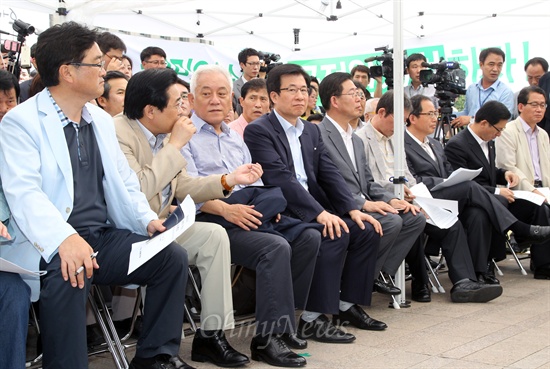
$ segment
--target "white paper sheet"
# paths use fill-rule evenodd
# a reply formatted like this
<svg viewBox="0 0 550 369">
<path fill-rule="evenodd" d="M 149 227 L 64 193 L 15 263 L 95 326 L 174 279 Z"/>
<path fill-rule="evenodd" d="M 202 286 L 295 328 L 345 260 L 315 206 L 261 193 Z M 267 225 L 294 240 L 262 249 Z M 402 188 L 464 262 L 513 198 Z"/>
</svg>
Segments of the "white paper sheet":
<svg viewBox="0 0 550 369">
<path fill-rule="evenodd" d="M 419 207 L 421 207 L 428 216 L 427 223 L 434 225 L 441 229 L 447 229 L 453 225 L 458 221 L 458 202 L 453 200 L 437 199 L 433 199 L 431 194 L 424 183 L 419 183 L 409 189 L 416 197 L 414 201 Z"/>
<path fill-rule="evenodd" d="M 514 195 L 514 199 L 522 199 L 528 201 L 529 201 L 538 205 L 542 205 L 546 199 L 545 197 L 537 194 L 533 192 L 529 191 L 517 190 L 513 191 Z"/>
<path fill-rule="evenodd" d="M 153 257 L 172 242 L 186 230 L 195 222 L 195 205 L 190 196 L 187 196 L 183 202 L 179 205 L 182 209 L 184 216 L 175 226 L 152 238 L 136 243 L 132 244 L 132 248 L 129 263 L 128 274 L 131 273 Z"/>
<path fill-rule="evenodd" d="M 467 169 L 463 168 L 459 168 L 453 172 L 450 176 L 441 183 L 433 187 L 431 191 L 437 190 L 448 187 L 467 181 L 471 180 L 478 176 L 482 169 L 482 168 L 475 170 Z"/>
<path fill-rule="evenodd" d="M 20 274 L 36 276 L 40 276 L 44 275 L 48 272 L 46 271 L 31 271 L 0 257 L 0 271 Z"/>
<path fill-rule="evenodd" d="M 541 187 L 543 188 L 537 188 L 537 190 L 543 194 L 545 196 L 546 196 L 547 201 L 550 203 L 550 188 L 546 187 Z"/>
</svg>

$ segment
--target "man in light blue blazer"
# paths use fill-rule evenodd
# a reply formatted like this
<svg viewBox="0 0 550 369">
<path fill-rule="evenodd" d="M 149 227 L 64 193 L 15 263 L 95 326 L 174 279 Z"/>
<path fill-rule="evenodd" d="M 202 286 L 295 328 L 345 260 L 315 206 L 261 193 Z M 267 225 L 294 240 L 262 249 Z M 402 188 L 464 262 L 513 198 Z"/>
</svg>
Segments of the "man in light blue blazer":
<svg viewBox="0 0 550 369">
<path fill-rule="evenodd" d="M 38 38 L 36 54 L 38 70 L 46 87 L 44 91 L 8 112 L 0 125 L 0 174 L 6 198 L 12 214 L 15 242 L 8 250 L 2 250 L 2 256 L 32 270 L 47 270 L 40 283 L 40 315 L 42 334 L 44 368 L 87 368 L 85 306 L 91 282 L 108 285 L 140 284 L 148 286 L 142 335 L 138 341 L 136 353 L 130 368 L 190 368 L 177 357 L 183 321 L 184 297 L 187 269 L 186 251 L 173 242 L 131 274 L 127 274 L 131 244 L 146 239 L 147 234 L 165 230 L 142 193 L 136 177 L 119 147 L 112 120 L 108 114 L 87 102 L 102 94 L 105 72 L 101 52 L 96 42 L 96 33 L 72 21 L 43 31 Z M 31 284 L 36 298 L 38 283 Z"/>
</svg>

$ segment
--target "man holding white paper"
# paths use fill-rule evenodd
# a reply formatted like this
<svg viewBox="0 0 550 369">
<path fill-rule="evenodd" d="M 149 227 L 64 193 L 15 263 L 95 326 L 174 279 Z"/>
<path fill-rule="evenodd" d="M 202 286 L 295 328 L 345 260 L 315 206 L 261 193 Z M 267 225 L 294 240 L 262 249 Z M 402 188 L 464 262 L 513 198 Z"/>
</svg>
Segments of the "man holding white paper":
<svg viewBox="0 0 550 369">
<path fill-rule="evenodd" d="M 455 302 L 487 302 L 501 295 L 503 289 L 499 286 L 491 286 L 477 282 L 465 232 L 460 222 L 456 222 L 446 229 L 442 229 L 436 226 L 427 223 L 424 231 L 435 245 L 438 253 L 440 246 L 449 266 L 449 276 L 454 285 L 451 291 L 451 299 Z M 393 92 L 390 91 L 383 95 L 378 104 L 375 116 L 356 134 L 362 139 L 365 146 L 366 160 L 373 174 L 375 181 L 383 185 L 390 182 L 386 179 L 393 174 L 393 142 L 392 138 L 394 129 L 393 108 Z M 428 279 L 424 262 L 424 250 L 417 252 L 416 258 L 407 260 L 413 274 L 412 293 L 412 298 L 416 300 L 424 294 L 429 297 Z M 405 116 L 408 116 L 411 109 L 410 99 L 405 98 L 404 104 Z M 413 186 L 416 182 L 406 167 L 405 172 L 409 185 Z M 406 187 L 405 192 L 405 199 L 411 202 L 414 197 Z"/>
<path fill-rule="evenodd" d="M 92 282 L 107 285 L 139 284 L 148 286 L 142 332 L 130 368 L 183 368 L 178 357 L 184 309 L 184 294 L 187 277 L 187 253 L 174 242 L 133 273 L 127 276 L 131 244 L 148 238 L 148 234 L 165 230 L 156 214 L 150 209 L 145 197 L 139 190 L 139 184 L 118 145 L 112 119 L 108 114 L 88 102 L 102 95 L 105 71 L 95 32 L 73 21 L 44 30 L 38 38 L 36 53 L 37 66 L 46 88 L 40 93 L 7 113 L 0 124 L 0 172 L 6 198 L 12 214 L 15 243 L 12 261 L 32 270 L 45 269 L 48 273 L 41 279 L 40 308 L 44 368 L 67 369 L 88 368 L 85 321 L 87 296 Z M 77 275 L 76 270 L 83 265 L 85 270 Z M 99 251 L 94 261 L 90 255 Z"/>
<path fill-rule="evenodd" d="M 475 122 L 451 139 L 444 150 L 453 168 L 464 168 L 483 167 L 482 173 L 474 180 L 496 196 L 518 219 L 530 224 L 549 225 L 550 210 L 547 205 L 540 206 L 530 201 L 516 198 L 511 188 L 523 187 L 541 195 L 535 186 L 534 177 L 543 178 L 541 168 L 549 166 L 549 157 L 539 155 L 537 134 L 542 134 L 539 147 L 548 147 L 548 138 L 545 131 L 537 127 L 537 123 L 543 117 L 546 100 L 544 92 L 535 86 L 524 88 L 518 97 L 520 117 L 508 125 L 509 112 L 504 105 L 496 101 L 489 101 L 479 109 L 475 116 Z M 535 270 L 535 279 L 550 279 L 550 242 L 531 246 L 531 255 Z M 512 134 L 507 135 L 505 141 L 498 142 L 502 147 L 500 152 L 508 162 L 508 166 L 504 168 L 496 167 L 496 153 L 494 140 L 504 134 L 509 127 Z M 535 176 L 530 180 L 514 165 L 517 161 L 529 174 L 529 166 L 523 163 L 531 163 Z M 535 183 L 541 187 L 543 181 L 539 179 Z M 516 235 L 516 241 L 521 242 L 521 237 Z M 525 122 L 526 130 L 521 121 Z M 506 186 L 500 188 L 496 185 Z M 532 124 L 527 124 L 526 119 Z"/>
<path fill-rule="evenodd" d="M 427 136 L 434 131 L 437 121 L 437 114 L 430 99 L 419 94 L 411 99 L 412 111 L 407 120 L 407 131 L 405 135 L 405 148 L 408 166 L 416 181 L 425 183 L 434 197 L 457 200 L 459 205 L 460 218 L 468 233 L 468 242 L 474 261 L 474 267 L 479 281 L 492 284 L 500 284 L 487 268 L 491 257 L 505 257 L 503 246 L 498 250 L 492 250 L 492 256 L 488 249 L 493 235 L 503 237 L 508 230 L 512 230 L 516 235 L 532 242 L 542 242 L 550 239 L 550 227 L 530 225 L 518 220 L 502 203 L 475 181 L 469 181 L 435 191 L 432 190 L 434 186 L 442 182 L 452 173 L 453 169 L 447 159 L 440 143 Z M 461 150 L 469 150 L 463 146 Z M 502 255 L 496 255 L 499 250 Z"/>
<path fill-rule="evenodd" d="M 152 209 L 162 218 L 168 216 L 173 201 L 182 202 L 188 194 L 197 203 L 228 196 L 231 192 L 224 189 L 224 182 L 228 186 L 252 184 L 262 175 L 261 167 L 253 164 L 242 165 L 230 174 L 192 177 L 187 174 L 187 163 L 180 151 L 195 132 L 195 126 L 181 109 L 182 98 L 177 88 L 178 76 L 171 68 L 145 70 L 133 76 L 127 87 L 124 106 L 124 115 L 118 115 L 114 120 L 119 143 L 128 161 L 140 180 L 141 190 L 147 198 Z M 187 250 L 190 264 L 197 264 L 201 277 L 201 328 L 195 335 L 192 352 L 193 358 L 207 353 L 215 364 L 222 366 L 240 366 L 249 362 L 248 358 L 231 347 L 222 331 L 234 328 L 234 322 L 230 275 L 231 259 L 229 239 L 225 230 L 220 225 L 206 222 L 195 222 L 191 227 L 176 239 L 177 243 Z M 195 216 L 194 204 L 190 215 Z"/>
</svg>

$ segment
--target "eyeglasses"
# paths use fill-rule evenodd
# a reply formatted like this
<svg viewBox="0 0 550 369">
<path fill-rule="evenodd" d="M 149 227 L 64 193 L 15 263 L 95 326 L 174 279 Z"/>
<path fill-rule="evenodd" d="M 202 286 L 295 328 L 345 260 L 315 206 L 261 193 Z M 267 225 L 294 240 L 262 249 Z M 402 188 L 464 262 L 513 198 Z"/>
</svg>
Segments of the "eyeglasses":
<svg viewBox="0 0 550 369">
<path fill-rule="evenodd" d="M 105 62 L 103 59 L 101 62 L 96 64 L 92 63 L 73 62 L 66 63 L 66 65 L 71 65 L 79 67 L 81 66 L 90 67 L 96 67 L 102 69 L 106 68 L 105 67 Z"/>
<path fill-rule="evenodd" d="M 260 62 L 246 62 L 245 64 L 249 65 L 250 66 L 255 66 L 259 67 L 260 66 Z"/>
<path fill-rule="evenodd" d="M 542 109 L 544 109 L 548 106 L 547 105 L 546 103 L 529 102 L 525 104 L 528 105 L 529 105 L 535 109 L 538 107 Z"/>
<path fill-rule="evenodd" d="M 301 88 L 299 89 L 295 87 L 291 87 L 287 88 L 280 88 L 280 91 L 288 91 L 291 95 L 295 95 L 299 92 L 303 95 L 308 95 L 308 89 L 306 88 Z"/>
<path fill-rule="evenodd" d="M 357 97 L 361 99 L 361 100 L 365 99 L 365 95 L 362 91 L 358 90 L 348 93 L 342 93 L 339 95 L 338 96 L 346 95 L 357 98 Z"/>
<path fill-rule="evenodd" d="M 431 112 L 419 113 L 417 114 L 420 115 L 425 115 L 430 117 L 431 118 L 438 117 L 438 112 L 434 111 L 429 111 Z"/>
<path fill-rule="evenodd" d="M 163 60 L 153 60 L 151 61 L 143 61 L 146 63 L 156 65 L 163 65 L 163 66 L 167 65 L 167 62 Z"/>
<path fill-rule="evenodd" d="M 506 127 L 501 128 L 501 129 L 497 127 L 494 125 L 490 124 L 498 133 L 502 133 L 505 129 Z"/>
</svg>

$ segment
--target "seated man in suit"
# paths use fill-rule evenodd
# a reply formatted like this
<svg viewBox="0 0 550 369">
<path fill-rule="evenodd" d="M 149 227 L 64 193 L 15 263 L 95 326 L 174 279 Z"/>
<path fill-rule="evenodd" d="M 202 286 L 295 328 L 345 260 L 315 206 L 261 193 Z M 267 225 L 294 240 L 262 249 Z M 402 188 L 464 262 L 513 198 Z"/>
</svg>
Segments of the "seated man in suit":
<svg viewBox="0 0 550 369">
<path fill-rule="evenodd" d="M 307 305 L 299 323 L 298 334 L 321 342 L 338 343 L 348 343 L 356 340 L 354 336 L 334 326 L 324 314 L 333 314 L 333 323 L 351 324 L 360 329 L 384 330 L 387 324 L 370 318 L 359 305 L 370 305 L 376 259 L 382 230 L 379 222 L 369 215 L 361 212 L 338 169 L 330 160 L 316 125 L 300 119 L 307 103 L 309 76 L 299 65 L 286 64 L 275 67 L 270 73 L 267 84 L 269 95 L 274 107 L 272 112 L 259 118 L 245 129 L 244 137 L 254 160 L 262 164 L 264 171 L 263 179 L 266 184 L 280 187 L 287 201 L 286 213 L 305 222 L 322 224 L 324 228 L 322 241 Z"/>
<path fill-rule="evenodd" d="M 319 230 L 304 226 L 299 222 L 285 217 L 279 218 L 278 214 L 284 207 L 286 202 L 278 188 L 236 186 L 235 190 L 227 199 L 207 201 L 198 205 L 200 212 L 196 219 L 220 223 L 227 231 L 231 246 L 231 258 L 234 263 L 256 271 L 256 333 L 251 343 L 252 359 L 264 361 L 271 365 L 296 367 L 306 365 L 306 360 L 289 349 L 284 342 L 293 348 L 304 349 L 308 343 L 296 337 L 294 308 L 304 308 L 310 286 L 321 237 Z M 191 119 L 197 131 L 182 150 L 187 163 L 187 170 L 190 175 L 202 177 L 227 173 L 242 165 L 251 163 L 249 150 L 238 134 L 230 129 L 222 120 L 231 108 L 231 79 L 226 69 L 216 65 L 203 65 L 193 73 L 189 98 L 195 109 Z M 232 190 L 231 186 L 226 183 L 226 190 Z"/>
<path fill-rule="evenodd" d="M 498 280 L 486 268 L 490 256 L 486 246 L 491 244 L 492 235 L 504 236 L 508 230 L 512 230 L 517 237 L 528 242 L 542 242 L 550 239 L 550 226 L 534 226 L 519 220 L 492 194 L 475 181 L 467 181 L 453 186 L 431 191 L 432 195 L 437 198 L 449 199 L 458 201 L 460 217 L 469 234 L 468 242 L 474 259 L 474 266 L 478 275 L 478 280 L 496 284 Z M 440 143 L 427 136 L 435 130 L 437 116 L 433 104 L 429 98 L 420 95 L 411 98 L 412 111 L 408 119 L 407 131 L 405 135 L 405 148 L 408 166 L 417 182 L 423 182 L 430 190 L 436 185 L 444 181 L 453 171 Z"/>
<path fill-rule="evenodd" d="M 111 117 L 101 109 L 87 102 L 98 97 L 103 91 L 104 65 L 95 32 L 73 22 L 48 28 L 38 36 L 36 55 L 38 70 L 47 89 L 8 112 L 0 125 L 0 162 L 2 183 L 14 224 L 15 243 L 9 256 L 13 262 L 32 270 L 47 270 L 41 281 L 40 302 L 41 329 L 43 348 L 43 367 L 59 369 L 86 368 L 88 363 L 85 320 L 87 296 L 92 281 L 97 284 L 110 285 L 138 284 L 147 286 L 143 327 L 130 368 L 189 368 L 178 356 L 184 309 L 184 295 L 188 267 L 186 251 L 174 242 L 170 244 L 138 269 L 128 275 L 129 256 L 133 243 L 147 239 L 149 234 L 165 230 L 155 212 L 151 211 L 144 195 L 139 190 L 139 182 L 119 147 Z"/>
<path fill-rule="evenodd" d="M 499 286 L 489 286 L 484 283 L 478 283 L 471 257 L 465 232 L 460 222 L 457 222 L 448 229 L 442 229 L 427 223 L 424 231 L 430 238 L 430 243 L 440 247 L 449 267 L 449 276 L 454 285 L 451 291 L 451 301 L 456 302 L 487 302 L 501 295 L 503 289 Z M 395 186 L 387 180 L 393 173 L 393 142 L 392 138 L 394 130 L 393 107 L 393 92 L 389 91 L 380 99 L 375 116 L 357 134 L 362 140 L 365 146 L 366 161 L 372 170 L 374 180 L 390 188 Z M 427 285 L 429 283 L 423 257 L 424 251 L 419 247 L 414 247 L 406 258 L 413 277 L 411 297 L 414 301 L 423 301 L 423 295 L 430 296 L 430 291 Z M 412 109 L 410 100 L 406 97 L 404 103 L 405 116 L 409 116 L 409 113 Z M 415 185 L 416 181 L 406 167 L 405 172 L 409 185 Z M 405 190 L 405 198 L 411 200 L 412 196 L 406 187 Z"/>
<path fill-rule="evenodd" d="M 189 194 L 196 203 L 224 197 L 227 193 L 222 184 L 222 174 L 200 178 L 187 176 L 186 162 L 180 151 L 195 132 L 195 127 L 189 118 L 183 114 L 181 93 L 178 88 L 178 77 L 171 68 L 145 70 L 136 74 L 128 85 L 124 106 L 124 115 L 118 115 L 114 120 L 119 143 L 128 161 L 140 180 L 141 190 L 146 196 L 152 209 L 162 218 L 167 217 L 173 200 L 180 202 Z M 221 226 L 211 223 L 197 222 L 175 241 L 187 250 L 189 262 L 196 265 L 200 272 L 202 285 L 201 296 L 201 329 L 197 330 L 193 341 L 192 358 L 207 357 L 218 366 L 240 366 L 249 362 L 248 358 L 234 350 L 227 341 L 222 330 L 234 328 L 233 307 L 231 299 L 230 262 L 229 240 L 225 231 Z M 245 164 L 223 178 L 229 186 L 254 183 L 261 175 L 261 169 L 259 165 Z"/>
<path fill-rule="evenodd" d="M 453 168 L 483 168 L 482 172 L 474 180 L 496 195 L 517 218 L 527 223 L 545 225 L 549 224 L 549 209 L 547 205 L 538 206 L 529 201 L 514 198 L 514 193 L 508 188 L 497 188 L 496 184 L 517 188 L 523 187 L 538 192 L 534 184 L 542 185 L 541 181 L 533 178 L 543 178 L 541 167 L 549 169 L 549 157 L 543 155 L 548 153 L 548 135 L 536 125 L 543 118 L 546 96 L 538 86 L 531 86 L 523 89 L 518 97 L 518 107 L 521 116 L 508 124 L 509 112 L 503 104 L 495 101 L 486 102 L 476 113 L 475 122 L 450 140 L 445 148 L 445 153 Z M 536 268 L 540 266 L 538 273 L 535 268 L 535 277 L 546 279 L 543 266 L 550 264 L 550 242 L 531 246 L 531 257 Z M 506 132 L 506 139 L 497 141 L 501 148 L 501 153 L 508 161 L 508 165 L 503 168 L 497 167 L 495 163 L 495 138 L 500 137 Z M 523 167 L 531 176 L 530 181 L 516 165 Z M 537 105 L 532 110 L 530 103 Z M 539 152 L 539 147 L 547 149 Z M 537 134 L 542 135 L 537 140 Z M 463 150 L 466 146 L 470 150 Z"/>
<path fill-rule="evenodd" d="M 425 219 L 416 206 L 398 198 L 374 181 L 366 160 L 363 143 L 353 132 L 353 128 L 349 122 L 363 111 L 358 94 L 363 93 L 353 82 L 350 74 L 337 72 L 325 77 L 320 86 L 320 92 L 321 102 L 327 113 L 319 126 L 325 147 L 331 159 L 338 168 L 361 211 L 368 213 L 380 222 L 384 234 L 381 238 L 377 261 L 374 273 L 375 282 L 374 289 L 378 292 L 392 294 L 400 294 L 400 289 L 377 278 L 381 270 L 392 276 L 396 274 L 398 268 L 423 231 L 425 224 Z M 425 269 L 423 254 L 421 254 L 421 267 Z"/>
</svg>

